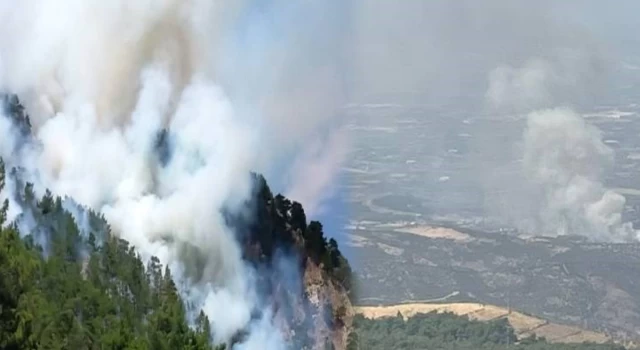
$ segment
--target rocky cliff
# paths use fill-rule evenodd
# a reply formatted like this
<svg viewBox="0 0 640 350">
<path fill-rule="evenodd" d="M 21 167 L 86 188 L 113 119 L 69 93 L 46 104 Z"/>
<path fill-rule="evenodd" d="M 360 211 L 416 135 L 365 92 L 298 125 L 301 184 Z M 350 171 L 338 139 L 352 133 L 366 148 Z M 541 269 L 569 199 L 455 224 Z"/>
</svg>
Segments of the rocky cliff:
<svg viewBox="0 0 640 350">
<path fill-rule="evenodd" d="M 230 220 L 232 226 L 236 227 L 243 241 L 245 259 L 257 266 L 268 266 L 267 273 L 262 277 L 261 284 L 271 300 L 278 324 L 296 349 L 324 349 L 330 345 L 334 349 L 345 349 L 348 335 L 354 313 L 350 299 L 351 289 L 351 270 L 348 262 L 341 253 L 335 240 L 325 238 L 321 223 L 314 221 L 308 223 L 302 206 L 280 195 L 273 196 L 263 176 L 255 175 L 256 191 L 253 202 L 247 204 L 247 209 L 254 214 L 249 216 L 250 220 L 236 217 Z"/>
</svg>

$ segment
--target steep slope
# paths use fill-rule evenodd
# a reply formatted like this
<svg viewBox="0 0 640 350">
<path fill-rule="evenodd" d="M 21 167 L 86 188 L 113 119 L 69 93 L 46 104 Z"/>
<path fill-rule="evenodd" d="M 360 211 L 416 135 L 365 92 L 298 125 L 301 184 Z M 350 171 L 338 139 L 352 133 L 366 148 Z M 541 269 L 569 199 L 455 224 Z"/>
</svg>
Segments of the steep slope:
<svg viewBox="0 0 640 350">
<path fill-rule="evenodd" d="M 21 167 L 5 168 L 1 163 L 0 194 L 4 201 L 0 217 L 3 238 L 9 247 L 16 245 L 15 249 L 3 250 L 0 257 L 3 261 L 26 260 L 20 264 L 4 264 L 0 285 L 9 286 L 22 283 L 25 288 L 9 289 L 1 302 L 4 321 L 1 342 L 5 348 L 31 346 L 37 347 L 46 342 L 65 344 L 76 334 L 76 343 L 92 349 L 95 344 L 110 344 L 111 331 L 119 327 L 132 328 L 129 336 L 117 339 L 122 346 L 136 346 L 142 348 L 182 347 L 188 344 L 207 348 L 209 341 L 225 343 L 233 348 L 253 348 L 247 342 L 256 323 L 276 324 L 288 346 L 295 349 L 344 348 L 353 313 L 349 298 L 351 270 L 347 261 L 339 251 L 337 242 L 324 236 L 322 224 L 316 221 L 308 222 L 302 205 L 279 195 L 274 196 L 262 175 L 252 175 L 253 194 L 241 205 L 229 210 L 222 209 L 226 224 L 241 248 L 242 259 L 253 276 L 242 283 L 252 283 L 258 302 L 244 328 L 230 338 L 215 333 L 213 325 L 190 297 L 192 283 L 205 280 L 215 282 L 217 271 L 210 268 L 215 253 L 199 247 L 197 242 L 177 241 L 175 236 L 158 237 L 160 243 L 170 243 L 180 260 L 170 268 L 179 268 L 179 279 L 154 256 L 141 257 L 134 245 L 121 238 L 111 228 L 103 216 L 77 204 L 73 199 L 56 197 L 50 191 L 38 196 L 32 184 L 26 182 Z M 8 119 L 28 145 L 31 135 L 31 126 L 28 114 L 15 96 L 6 96 L 1 99 Z M 46 319 L 55 314 L 67 314 L 65 321 L 60 319 L 54 340 L 44 338 L 42 326 L 34 326 L 30 320 Z M 166 337 L 154 336 L 163 327 L 150 331 L 154 317 L 163 307 L 169 307 L 167 321 L 155 320 L 166 324 Z M 155 147 L 161 164 L 166 148 L 167 132 L 160 129 Z M 35 294 L 48 306 L 40 309 L 22 309 Z M 88 327 L 91 319 L 112 315 L 114 324 Z M 232 311 L 233 305 L 222 305 L 221 313 Z M 75 297 L 76 291 L 89 293 L 83 297 Z M 72 284 L 62 283 L 66 274 Z M 187 322 L 196 328 L 188 331 Z M 15 237 L 21 237 L 23 242 L 15 242 Z M 110 305 L 96 310 L 96 305 Z M 47 309 L 47 315 L 36 316 Z M 32 271 L 22 266 L 33 266 Z M 218 330 L 225 325 L 216 324 Z M 86 308 L 91 308 L 90 317 Z"/>
<path fill-rule="evenodd" d="M 257 267 L 265 267 L 272 272 L 264 275 L 260 283 L 271 301 L 273 306 L 285 319 L 280 320 L 284 330 L 297 345 L 292 348 L 303 348 L 304 344 L 314 344 L 316 348 L 323 348 L 328 342 L 336 349 L 345 349 L 347 335 L 350 328 L 353 312 L 349 296 L 351 292 L 351 269 L 347 260 L 341 253 L 335 240 L 325 238 L 321 222 L 314 221 L 308 223 L 304 210 L 300 203 L 292 202 L 280 194 L 274 196 L 263 177 L 255 175 L 256 191 L 255 201 L 247 204 L 249 211 L 256 213 L 249 219 L 240 217 L 230 218 L 230 225 L 238 229 L 244 248 L 245 259 Z M 297 270 L 282 262 L 293 258 L 297 265 Z"/>
<path fill-rule="evenodd" d="M 4 226 L 0 238 L 2 248 L 0 252 L 1 320 L 0 344 L 4 348 L 39 348 L 43 346 L 72 346 L 77 349 L 91 349 L 101 346 L 128 346 L 143 349 L 179 348 L 208 349 L 211 340 L 215 339 L 206 316 L 181 300 L 170 270 L 154 258 L 144 264 L 133 246 L 111 234 L 108 224 L 100 215 L 77 205 L 70 199 L 55 198 L 48 192 L 41 198 L 36 197 L 30 184 L 25 184 L 17 200 L 24 210 L 14 223 L 5 222 L 9 208 L 7 200 L 0 211 L 0 224 Z M 243 238 L 245 259 L 254 266 L 259 275 L 260 290 L 270 303 L 274 322 L 278 323 L 294 349 L 322 349 L 329 344 L 335 349 L 344 349 L 353 314 L 346 287 L 350 277 L 349 265 L 340 253 L 334 240 L 325 241 L 320 222 L 312 222 L 307 225 L 302 206 L 281 196 L 272 197 L 263 177 L 256 176 L 259 197 L 251 205 L 259 214 L 251 220 L 236 221 L 236 225 L 246 225 Z M 229 347 L 242 346 L 245 334 L 241 332 L 228 342 Z M 6 184 L 4 166 L 0 162 L 0 190 Z M 19 184 L 18 171 L 12 169 L 10 182 Z M 294 256 L 298 265 L 286 264 Z M 192 329 L 187 328 L 187 320 L 193 325 Z"/>
</svg>

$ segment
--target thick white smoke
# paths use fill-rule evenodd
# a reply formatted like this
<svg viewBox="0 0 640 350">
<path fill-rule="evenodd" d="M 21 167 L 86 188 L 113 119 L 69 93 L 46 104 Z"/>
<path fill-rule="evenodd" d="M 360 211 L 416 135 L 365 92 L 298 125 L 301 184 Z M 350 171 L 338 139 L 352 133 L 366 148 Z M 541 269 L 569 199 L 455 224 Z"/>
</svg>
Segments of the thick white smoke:
<svg viewBox="0 0 640 350">
<path fill-rule="evenodd" d="M 329 8 L 331 2 L 314 1 L 294 6 L 278 1 L 272 2 L 266 24 L 277 18 L 284 24 L 278 41 L 256 39 L 245 46 L 229 44 L 243 36 L 235 32 L 251 9 L 252 1 L 161 0 L 157 1 L 32 0 L 17 2 L 0 0 L 0 90 L 18 94 L 31 114 L 35 139 L 27 145 L 4 117 L 0 119 L 0 154 L 10 166 L 22 166 L 40 194 L 48 187 L 55 195 L 66 195 L 104 214 L 114 232 L 135 245 L 144 258 L 155 255 L 172 268 L 188 302 L 203 309 L 211 319 L 216 340 L 224 341 L 246 326 L 251 330 L 249 341 L 273 348 L 284 347 L 273 324 L 264 320 L 249 326 L 252 309 L 259 307 L 251 270 L 244 265 L 238 244 L 222 218 L 221 208 L 233 210 L 251 194 L 250 170 L 273 174 L 300 173 L 319 159 L 333 170 L 319 177 L 317 186 L 311 176 L 304 185 L 289 184 L 310 205 L 315 198 L 304 197 L 304 188 L 326 187 L 337 168 L 329 156 L 309 157 L 305 139 L 336 139 L 318 134 L 318 129 L 330 133 L 339 122 L 335 114 L 340 98 L 336 96 L 335 65 L 330 54 L 310 64 L 305 48 L 299 49 L 301 31 L 311 43 L 314 38 L 331 43 L 330 34 L 314 34 L 320 25 L 330 26 L 321 10 Z M 153 147 L 161 129 L 168 129 L 169 155 L 165 165 Z M 294 167 L 270 167 L 276 160 L 282 166 L 282 157 L 295 157 L 300 152 L 301 157 Z M 185 261 L 196 250 L 205 262 L 194 267 Z M 344 141 L 327 148 L 336 154 L 343 154 Z M 293 29 L 306 14 L 309 23 L 297 33 Z M 305 80 L 287 70 L 303 69 Z M 314 86 L 312 77 L 326 77 Z M 268 53 L 260 55 L 254 47 L 264 48 Z M 262 24 L 262 35 L 273 29 Z M 256 54 L 251 58 L 241 59 L 243 54 Z"/>
<path fill-rule="evenodd" d="M 594 126 L 587 123 L 579 114 L 567 107 L 544 108 L 558 103 L 558 95 L 581 82 L 583 78 L 591 73 L 587 65 L 581 64 L 580 56 L 575 56 L 569 61 L 565 60 L 553 61 L 540 59 L 530 60 L 520 68 L 503 66 L 492 71 L 489 77 L 488 100 L 496 110 L 526 114 L 526 123 L 521 148 L 516 153 L 518 169 L 509 173 L 509 179 L 503 179 L 508 186 L 503 187 L 499 213 L 521 229 L 534 234 L 559 235 L 582 235 L 594 240 L 609 241 L 625 241 L 638 239 L 638 235 L 630 223 L 623 223 L 622 216 L 625 204 L 625 197 L 606 188 L 603 183 L 603 176 L 613 167 L 614 153 L 603 141 L 600 131 Z"/>
<path fill-rule="evenodd" d="M 580 234 L 594 239 L 608 241 L 625 241 L 637 237 L 630 223 L 622 223 L 622 214 L 626 199 L 621 195 L 604 187 L 601 179 L 606 169 L 610 169 L 613 161 L 613 152 L 602 140 L 599 130 L 588 124 L 577 114 L 569 109 L 560 108 L 535 112 L 528 115 L 527 126 L 524 137 L 524 154 L 523 163 L 525 174 L 532 185 L 541 194 L 538 230 L 543 233 L 568 234 Z"/>
</svg>

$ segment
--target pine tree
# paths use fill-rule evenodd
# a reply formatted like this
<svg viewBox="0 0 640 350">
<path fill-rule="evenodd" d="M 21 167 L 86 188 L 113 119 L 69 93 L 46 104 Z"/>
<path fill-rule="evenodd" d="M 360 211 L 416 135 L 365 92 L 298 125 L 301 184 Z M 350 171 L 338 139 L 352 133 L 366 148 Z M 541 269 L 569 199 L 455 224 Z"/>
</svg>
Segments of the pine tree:
<svg viewBox="0 0 640 350">
<path fill-rule="evenodd" d="M 0 227 L 4 226 L 5 223 L 7 219 L 7 216 L 9 205 L 8 199 L 5 199 L 0 206 Z M 5 167 L 4 162 L 0 157 L 0 192 L 2 192 L 5 186 Z"/>
</svg>

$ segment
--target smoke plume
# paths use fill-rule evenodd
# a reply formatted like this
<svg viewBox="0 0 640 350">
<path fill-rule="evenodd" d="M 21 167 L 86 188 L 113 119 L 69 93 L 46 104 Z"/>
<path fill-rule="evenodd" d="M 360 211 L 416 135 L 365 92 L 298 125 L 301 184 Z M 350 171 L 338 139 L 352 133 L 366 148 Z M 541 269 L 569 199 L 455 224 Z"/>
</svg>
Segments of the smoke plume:
<svg viewBox="0 0 640 350">
<path fill-rule="evenodd" d="M 336 114 L 341 102 L 339 22 L 325 14 L 342 6 L 340 1 L 313 1 L 297 4 L 277 0 L 263 4 L 252 1 L 124 1 L 32 0 L 17 2 L 0 0 L 0 91 L 16 93 L 28 108 L 33 126 L 33 137 L 25 138 L 6 117 L 0 117 L 0 154 L 10 167 L 21 167 L 40 195 L 47 187 L 56 195 L 67 196 L 105 215 L 114 233 L 134 244 L 144 259 L 154 255 L 170 266 L 187 302 L 209 315 L 216 341 L 226 341 L 241 329 L 250 329 L 249 344 L 258 343 L 272 349 L 285 347 L 269 319 L 251 320 L 252 310 L 261 308 L 252 270 L 244 264 L 233 232 L 226 226 L 220 210 L 238 210 L 252 192 L 251 170 L 275 176 L 303 173 L 319 161 L 332 169 L 318 178 L 308 177 L 283 184 L 313 207 L 315 198 L 301 194 L 308 187 L 316 193 L 330 184 L 340 158 L 322 152 L 309 157 L 323 146 L 306 144 L 308 139 L 331 140 L 341 123 Z M 344 142 L 332 143 L 325 151 L 343 155 Z M 199 252 L 205 263 L 191 263 L 186 258 L 194 250 Z M 20 212 L 10 212 L 10 220 Z M 8 191 L 1 196 L 14 198 Z"/>
<path fill-rule="evenodd" d="M 603 176 L 612 169 L 614 157 L 613 150 L 602 141 L 601 132 L 594 126 L 589 124 L 570 107 L 543 108 L 561 103 L 557 99 L 569 94 L 564 92 L 595 75 L 589 64 L 584 64 L 588 55 L 576 55 L 556 61 L 533 59 L 520 68 L 502 66 L 490 72 L 487 99 L 495 109 L 515 113 L 526 113 L 526 124 L 519 156 L 518 169 L 510 174 L 510 182 L 514 187 L 504 189 L 500 214 L 519 228 L 533 234 L 562 235 L 582 235 L 594 240 L 619 242 L 637 239 L 638 235 L 630 223 L 621 222 L 625 203 L 625 197 L 606 188 L 603 183 Z"/>
<path fill-rule="evenodd" d="M 523 164 L 525 173 L 534 188 L 540 191 L 542 198 L 539 198 L 541 206 L 538 219 L 541 224 L 537 231 L 547 233 L 584 235 L 597 240 L 614 241 L 623 241 L 637 238 L 630 223 L 622 223 L 622 213 L 625 203 L 625 198 L 616 192 L 606 189 L 602 183 L 602 177 L 605 171 L 611 169 L 613 158 L 613 151 L 603 143 L 599 130 L 585 122 L 579 115 L 568 109 L 553 109 L 534 112 L 528 116 L 527 127 L 524 137 L 524 153 Z"/>
</svg>

